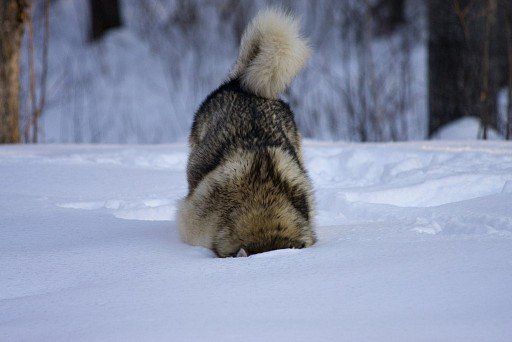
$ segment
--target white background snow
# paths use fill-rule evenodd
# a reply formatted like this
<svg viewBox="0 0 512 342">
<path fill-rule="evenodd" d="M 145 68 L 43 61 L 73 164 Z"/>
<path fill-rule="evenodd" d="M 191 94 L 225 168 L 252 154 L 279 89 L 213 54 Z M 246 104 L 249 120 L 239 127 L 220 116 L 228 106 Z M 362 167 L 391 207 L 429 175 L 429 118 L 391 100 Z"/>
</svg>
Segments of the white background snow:
<svg viewBox="0 0 512 342">
<path fill-rule="evenodd" d="M 309 38 L 314 52 L 308 65 L 297 77 L 288 91 L 282 96 L 294 107 L 297 122 L 304 136 L 324 140 L 362 140 L 363 130 L 368 141 L 423 139 L 427 132 L 426 12 L 421 1 L 407 0 L 406 15 L 411 18 L 395 35 L 378 37 L 362 45 L 356 42 L 370 23 L 361 23 L 366 4 L 358 0 L 323 2 L 300 0 L 207 1 L 203 0 L 120 0 L 124 27 L 107 32 L 101 41 L 91 43 L 88 38 L 90 21 L 88 1 L 72 0 L 55 0 L 51 5 L 47 101 L 40 122 L 39 143 L 171 143 L 183 141 L 186 137 L 195 111 L 205 97 L 225 80 L 236 59 L 241 30 L 259 10 L 270 5 L 286 7 L 302 19 L 303 32 Z M 34 12 L 35 26 L 36 72 L 41 74 L 42 31 L 42 1 Z M 22 47 L 22 126 L 30 110 L 28 96 L 27 47 Z"/>
<path fill-rule="evenodd" d="M 187 149 L 184 144 L 149 146 L 1 146 L 0 152 L 0 341 L 202 341 L 207 340 L 244 341 L 512 341 L 512 147 L 508 142 L 467 142 L 426 142 L 383 144 L 305 143 L 306 163 L 315 186 L 317 205 L 316 229 L 320 240 L 313 247 L 301 250 L 282 250 L 241 258 L 218 259 L 207 249 L 185 245 L 179 239 L 175 219 L 176 201 L 186 193 L 185 169 Z"/>
</svg>

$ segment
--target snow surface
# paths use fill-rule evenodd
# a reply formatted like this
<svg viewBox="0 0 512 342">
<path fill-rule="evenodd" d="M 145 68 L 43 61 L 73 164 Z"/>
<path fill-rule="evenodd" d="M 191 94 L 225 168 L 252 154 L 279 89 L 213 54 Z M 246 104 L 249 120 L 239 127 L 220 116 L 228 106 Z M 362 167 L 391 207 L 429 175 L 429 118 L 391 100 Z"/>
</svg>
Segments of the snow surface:
<svg viewBox="0 0 512 342">
<path fill-rule="evenodd" d="M 93 341 L 97 340 L 150 341 L 278 341 L 512 341 L 512 143 L 503 142 L 431 142 L 390 144 L 353 144 L 306 142 L 305 157 L 316 190 L 318 243 L 308 249 L 275 251 L 244 258 L 218 259 L 207 249 L 185 245 L 179 241 L 175 220 L 176 200 L 186 193 L 185 170 L 187 151 L 185 145 L 134 146 L 1 146 L 0 151 L 0 330 L 1 341 Z"/>
</svg>

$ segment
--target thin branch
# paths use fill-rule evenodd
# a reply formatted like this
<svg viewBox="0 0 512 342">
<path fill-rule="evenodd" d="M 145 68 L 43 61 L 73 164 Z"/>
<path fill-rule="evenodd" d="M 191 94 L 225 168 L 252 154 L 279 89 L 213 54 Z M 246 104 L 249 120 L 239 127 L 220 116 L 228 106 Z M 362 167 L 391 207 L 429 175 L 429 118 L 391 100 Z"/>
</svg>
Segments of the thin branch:
<svg viewBox="0 0 512 342">
<path fill-rule="evenodd" d="M 30 129 L 33 123 L 33 119 L 35 111 L 37 107 L 36 102 L 36 77 L 35 72 L 34 49 L 34 35 L 33 18 L 34 6 L 33 2 L 30 1 L 28 11 L 27 9 L 28 17 L 27 23 L 28 29 L 28 59 L 29 71 L 28 75 L 29 79 L 29 95 L 30 109 L 27 122 L 24 128 L 24 136 L 26 142 L 32 142 L 32 138 L 30 136 Z"/>
<path fill-rule="evenodd" d="M 49 19 L 50 5 L 50 0 L 44 0 L 44 33 L 43 40 L 42 63 L 42 69 L 40 83 L 40 94 L 39 103 L 36 111 L 34 116 L 33 135 L 33 142 L 36 143 L 38 142 L 38 121 L 42 114 L 45 105 L 46 99 L 47 72 L 48 70 L 48 49 L 49 45 L 50 25 Z"/>
<path fill-rule="evenodd" d="M 480 94 L 480 101 L 483 105 L 483 109 L 481 113 L 481 122 L 483 130 L 483 139 L 487 140 L 488 129 L 490 122 L 490 110 L 489 101 L 490 103 L 489 94 L 489 85 L 490 63 L 490 55 L 491 33 L 492 27 L 494 23 L 494 15 L 496 11 L 496 0 L 487 0 L 485 30 L 484 47 L 482 65 L 482 82 L 483 88 Z"/>
<path fill-rule="evenodd" d="M 505 17 L 506 27 L 507 46 L 508 64 L 509 69 L 508 72 L 508 97 L 507 120 L 506 139 L 508 140 L 512 139 L 512 6 L 509 1 L 505 1 L 506 5 L 506 19 Z"/>
<path fill-rule="evenodd" d="M 30 4 L 29 13 L 29 17 L 27 22 L 28 30 L 28 52 L 29 74 L 29 99 L 31 106 L 30 114 L 24 128 L 24 137 L 26 142 L 37 143 L 38 139 L 39 127 L 38 123 L 43 111 L 46 101 L 47 76 L 48 66 L 48 52 L 50 29 L 49 15 L 50 9 L 50 0 L 44 0 L 43 7 L 44 5 L 43 43 L 42 52 L 42 68 L 39 87 L 40 87 L 39 100 L 37 102 L 36 91 L 35 49 L 34 46 L 34 28 L 33 19 L 34 7 L 33 3 Z"/>
</svg>

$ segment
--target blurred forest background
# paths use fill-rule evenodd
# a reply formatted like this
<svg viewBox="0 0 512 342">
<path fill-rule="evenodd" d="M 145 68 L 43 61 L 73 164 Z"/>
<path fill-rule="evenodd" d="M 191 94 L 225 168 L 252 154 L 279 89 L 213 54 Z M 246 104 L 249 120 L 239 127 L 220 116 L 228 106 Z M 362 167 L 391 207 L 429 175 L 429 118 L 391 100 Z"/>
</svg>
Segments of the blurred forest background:
<svg viewBox="0 0 512 342">
<path fill-rule="evenodd" d="M 512 5 L 510 0 L 285 0 L 281 1 L 193 0 L 0 0 L 0 142 L 121 143 L 159 143 L 180 141 L 186 138 L 195 111 L 205 96 L 223 82 L 236 59 L 238 46 L 243 29 L 258 10 L 270 6 L 287 8 L 302 20 L 303 34 L 309 38 L 314 51 L 311 61 L 283 97 L 294 109 L 297 121 L 305 137 L 324 140 L 387 141 L 416 140 L 439 136 L 441 127 L 461 121 L 476 138 L 512 138 Z"/>
</svg>

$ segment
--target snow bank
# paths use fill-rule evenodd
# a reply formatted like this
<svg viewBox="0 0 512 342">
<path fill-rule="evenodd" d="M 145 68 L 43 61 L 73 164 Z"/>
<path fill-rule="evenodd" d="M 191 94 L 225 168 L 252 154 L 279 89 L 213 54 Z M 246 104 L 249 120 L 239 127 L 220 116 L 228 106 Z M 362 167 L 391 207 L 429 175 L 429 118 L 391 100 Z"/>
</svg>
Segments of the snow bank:
<svg viewBox="0 0 512 342">
<path fill-rule="evenodd" d="M 511 341 L 512 335 L 512 144 L 504 142 L 426 142 L 391 144 L 336 144 L 307 142 L 304 156 L 316 189 L 318 244 L 304 250 L 280 250 L 244 258 L 219 259 L 206 249 L 180 243 L 174 218 L 177 199 L 186 194 L 185 169 L 186 145 L 148 146 L 1 146 L 0 151 L 0 334 L 2 341 L 34 340 L 41 341 L 121 340 L 184 341 L 202 340 L 245 341 L 277 340 L 422 341 Z"/>
<path fill-rule="evenodd" d="M 440 128 L 439 131 L 434 134 L 433 139 L 438 140 L 471 140 L 480 139 L 483 134 L 479 119 L 475 117 L 464 117 L 448 124 Z M 489 127 L 488 132 L 488 140 L 503 140 L 503 137 L 495 130 Z"/>
</svg>

